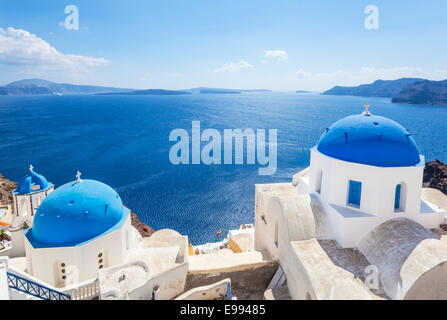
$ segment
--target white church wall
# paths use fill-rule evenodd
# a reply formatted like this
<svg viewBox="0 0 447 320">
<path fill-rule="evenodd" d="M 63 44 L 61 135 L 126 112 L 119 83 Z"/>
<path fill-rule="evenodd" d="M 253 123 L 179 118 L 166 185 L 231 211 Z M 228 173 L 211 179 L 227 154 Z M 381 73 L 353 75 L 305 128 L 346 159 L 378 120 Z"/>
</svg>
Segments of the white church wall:
<svg viewBox="0 0 447 320">
<path fill-rule="evenodd" d="M 382 223 L 390 219 L 398 217 L 405 217 L 413 220 L 429 228 L 438 227 L 443 220 L 443 215 L 425 206 L 427 213 L 421 213 L 421 201 L 423 170 L 422 166 L 384 168 L 365 165 L 338 160 L 324 155 L 313 149 L 311 153 L 310 182 L 310 188 L 313 193 L 320 198 L 332 228 L 334 237 L 343 247 L 355 247 L 366 234 Z M 362 183 L 360 207 L 348 206 L 349 180 L 354 180 Z M 400 208 L 394 209 L 396 189 L 397 184 L 402 184 Z M 323 171 L 323 181 L 321 185 L 320 194 L 316 192 L 319 186 L 320 171 Z"/>
<path fill-rule="evenodd" d="M 377 216 L 385 214 L 391 214 L 395 212 L 394 208 L 395 190 L 397 185 L 402 183 L 406 184 L 405 193 L 401 194 L 401 198 L 406 198 L 405 208 L 405 212 L 420 212 L 420 203 L 419 199 L 421 198 L 423 166 L 387 168 L 382 168 L 343 161 L 328 157 L 312 149 L 311 154 L 311 168 L 310 187 L 312 191 L 316 191 L 316 187 L 318 179 L 319 170 L 323 170 L 323 179 L 321 191 L 321 197 L 329 203 L 341 206 L 345 206 Z M 348 201 L 349 180 L 361 181 L 362 185 L 360 208 L 348 205 Z"/>
<path fill-rule="evenodd" d="M 10 253 L 7 255 L 12 258 L 15 257 L 25 256 L 24 234 L 22 229 L 18 229 L 20 230 L 12 231 L 10 232 L 11 236 L 12 247 Z"/>
<path fill-rule="evenodd" d="M 26 252 L 29 257 L 32 271 L 32 275 L 57 287 L 64 287 L 78 282 L 82 282 L 96 277 L 99 269 L 123 263 L 126 258 L 126 229 L 130 228 L 130 214 L 121 228 L 113 231 L 106 235 L 93 240 L 79 246 L 63 247 L 39 248 L 35 250 L 26 238 L 25 241 Z"/>
<path fill-rule="evenodd" d="M 54 190 L 54 185 L 48 189 L 36 192 L 30 194 L 18 195 L 14 194 L 14 215 L 13 226 L 18 226 L 22 224 L 26 220 L 29 226 L 31 227 L 33 223 L 35 210 L 39 207 L 43 200 Z"/>
<path fill-rule="evenodd" d="M 32 227 L 34 219 L 34 215 L 35 211 L 46 197 L 54 190 L 54 185 L 48 189 L 29 194 L 21 195 L 13 194 L 14 211 L 11 228 L 16 231 L 11 231 L 11 236 L 12 248 L 8 254 L 11 257 L 18 257 L 25 256 L 25 249 L 24 230 L 20 229 L 23 225 L 25 221 L 29 227 Z"/>
</svg>

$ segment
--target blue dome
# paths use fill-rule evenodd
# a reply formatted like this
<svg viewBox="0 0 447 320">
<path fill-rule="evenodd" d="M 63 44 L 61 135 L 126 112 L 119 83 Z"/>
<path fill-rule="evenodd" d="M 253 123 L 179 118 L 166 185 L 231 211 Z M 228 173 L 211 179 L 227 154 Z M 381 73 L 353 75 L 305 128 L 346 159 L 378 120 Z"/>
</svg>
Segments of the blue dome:
<svg viewBox="0 0 447 320">
<path fill-rule="evenodd" d="M 34 223 L 30 235 L 27 234 L 28 239 L 36 241 L 41 244 L 57 246 L 65 246 L 81 244 L 111 231 L 120 226 L 129 213 L 128 209 L 124 207 L 119 195 L 110 187 L 103 183 L 93 180 L 83 180 L 80 182 L 74 181 L 63 185 L 58 188 L 47 197 L 44 200 L 38 209 L 34 219 Z"/>
<path fill-rule="evenodd" d="M 33 171 L 30 171 L 30 173 L 22 178 L 18 183 L 16 188 L 15 193 L 21 195 L 25 194 L 29 194 L 33 192 L 37 192 L 48 189 L 49 187 L 53 186 L 53 184 L 49 183 L 45 177 Z"/>
<path fill-rule="evenodd" d="M 364 114 L 349 116 L 336 122 L 326 130 L 320 139 L 317 146 L 317 150 L 326 155 L 341 160 L 357 163 L 381 167 L 398 167 L 413 166 L 417 164 L 421 161 L 419 152 L 414 140 L 406 129 L 396 122 L 387 118 L 363 113 Z"/>
</svg>

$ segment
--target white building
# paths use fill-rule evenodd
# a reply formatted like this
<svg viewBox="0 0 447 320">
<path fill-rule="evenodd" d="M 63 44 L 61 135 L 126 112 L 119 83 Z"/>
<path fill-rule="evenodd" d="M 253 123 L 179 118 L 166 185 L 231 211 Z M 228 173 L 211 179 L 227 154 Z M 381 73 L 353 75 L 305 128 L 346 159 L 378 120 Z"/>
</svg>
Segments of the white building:
<svg viewBox="0 0 447 320">
<path fill-rule="evenodd" d="M 17 285 L 13 283 L 9 295 L 13 299 L 24 299 L 36 293 L 29 291 L 19 293 L 28 286 L 41 286 L 44 293 L 53 290 L 54 295 L 65 294 L 74 299 L 90 299 L 94 298 L 113 299 L 169 299 L 183 293 L 188 269 L 188 238 L 168 229 L 156 231 L 150 238 L 142 238 L 137 230 L 131 225 L 131 212 L 123 203 L 116 191 L 102 182 L 80 178 L 80 171 L 77 175 L 77 180 L 67 183 L 54 190 L 54 185 L 50 183 L 41 175 L 34 172 L 31 165 L 29 174 L 20 180 L 14 194 L 15 212 L 13 222 L 13 227 L 9 229 L 12 235 L 12 248 L 3 254 L 9 257 L 1 260 L 15 280 L 25 282 Z M 44 299 L 48 296 L 38 296 Z"/>
<path fill-rule="evenodd" d="M 17 187 L 13 192 L 14 214 L 11 227 L 9 229 L 11 234 L 12 250 L 7 254 L 11 257 L 24 256 L 25 252 L 24 243 L 24 230 L 25 230 L 33 225 L 35 215 L 38 208 L 42 202 L 54 189 L 54 184 L 48 182 L 45 177 L 33 171 L 33 166 L 30 164 L 29 173 L 26 175 L 18 182 Z"/>
<path fill-rule="evenodd" d="M 447 299 L 447 245 L 446 232 L 440 229 L 440 224 L 445 223 L 447 198 L 438 190 L 422 188 L 423 173 L 425 162 L 409 132 L 399 124 L 389 119 L 371 114 L 366 104 L 363 114 L 349 116 L 338 121 L 325 130 L 317 145 L 311 149 L 310 167 L 296 174 L 292 183 L 256 185 L 255 230 L 255 250 L 268 251 L 271 256 L 279 261 L 286 276 L 289 293 L 293 299 Z M 365 279 L 372 271 L 377 278 L 376 285 L 367 284 Z"/>
<path fill-rule="evenodd" d="M 57 287 L 62 287 L 84 281 L 96 277 L 99 269 L 125 263 L 128 250 L 132 247 L 134 238 L 131 227 L 130 216 L 130 210 L 124 206 L 119 196 L 112 188 L 98 181 L 79 179 L 60 186 L 42 202 L 36 213 L 33 227 L 25 232 L 25 243 L 28 273 L 44 281 Z"/>
<path fill-rule="evenodd" d="M 403 217 L 413 220 L 427 228 L 439 227 L 444 218 L 444 213 L 429 204 L 421 198 L 423 174 L 425 163 L 424 155 L 420 155 L 414 139 L 408 131 L 399 124 L 389 119 L 380 116 L 372 115 L 368 110 L 363 113 L 343 118 L 326 129 L 317 145 L 311 149 L 310 174 L 301 178 L 299 182 L 301 194 L 313 193 L 320 199 L 328 213 L 335 239 L 344 247 L 356 247 L 364 235 L 382 223 L 392 218 Z"/>
</svg>

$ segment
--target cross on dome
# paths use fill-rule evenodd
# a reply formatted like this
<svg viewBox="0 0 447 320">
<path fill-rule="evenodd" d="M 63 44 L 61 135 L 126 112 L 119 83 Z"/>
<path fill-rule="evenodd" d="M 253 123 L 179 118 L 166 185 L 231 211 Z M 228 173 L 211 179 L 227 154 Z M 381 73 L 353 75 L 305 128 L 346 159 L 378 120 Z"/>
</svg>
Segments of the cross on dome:
<svg viewBox="0 0 447 320">
<path fill-rule="evenodd" d="M 82 182 L 82 179 L 80 178 L 81 176 L 81 172 L 78 170 L 76 174 L 76 178 L 77 178 L 76 182 L 78 183 Z"/>
<path fill-rule="evenodd" d="M 30 172 L 33 172 L 33 168 L 34 168 L 32 164 L 30 164 L 29 169 Z"/>
<path fill-rule="evenodd" d="M 369 112 L 370 105 L 367 103 L 364 104 L 365 111 L 361 114 L 363 115 L 370 116 L 371 114 L 370 110 Z"/>
</svg>

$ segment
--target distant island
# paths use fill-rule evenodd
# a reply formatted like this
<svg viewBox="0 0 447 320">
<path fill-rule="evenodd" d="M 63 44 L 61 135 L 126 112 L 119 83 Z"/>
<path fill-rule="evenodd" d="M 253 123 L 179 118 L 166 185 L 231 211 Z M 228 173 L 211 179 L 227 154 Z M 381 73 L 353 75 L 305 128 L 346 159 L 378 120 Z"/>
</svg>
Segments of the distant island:
<svg viewBox="0 0 447 320">
<path fill-rule="evenodd" d="M 235 89 L 215 88 L 203 87 L 199 87 L 197 88 L 185 89 L 181 91 L 187 91 L 196 94 L 232 94 L 251 93 L 258 93 L 271 92 L 271 90 L 265 89 Z"/>
<path fill-rule="evenodd" d="M 229 94 L 260 93 L 271 92 L 271 90 L 265 89 L 234 89 L 201 87 L 179 90 L 151 89 L 138 90 L 127 88 L 122 88 L 88 85 L 81 85 L 65 83 L 57 83 L 41 79 L 34 78 L 15 81 L 0 87 L 0 95 L 55 95 L 78 94 L 115 95 L 176 95 L 199 94 Z M 403 78 L 394 80 L 377 80 L 369 84 L 362 84 L 358 86 L 336 86 L 322 93 L 324 95 L 346 95 L 368 97 L 379 97 L 390 98 L 393 103 L 417 104 L 422 105 L 447 105 L 447 80 L 441 81 L 434 81 L 418 78 Z M 296 94 L 306 94 L 312 92 L 307 90 L 296 90 Z"/>
<path fill-rule="evenodd" d="M 200 90 L 200 94 L 241 94 L 241 91 L 237 91 L 224 89 L 202 89 L 204 90 Z"/>
<path fill-rule="evenodd" d="M 439 81 L 422 80 L 422 81 L 415 82 L 404 87 L 392 100 L 393 103 L 405 103 L 409 104 L 432 105 L 447 105 L 447 80 Z"/>
<path fill-rule="evenodd" d="M 322 93 L 324 95 L 346 95 L 368 97 L 381 97 L 390 98 L 393 103 L 428 105 L 447 105 L 447 80 L 439 81 L 434 81 L 417 78 L 403 78 L 395 80 L 378 80 L 370 84 L 364 84 L 357 86 L 350 87 L 336 86 Z"/>
<path fill-rule="evenodd" d="M 424 80 L 425 79 L 413 78 L 402 78 L 395 80 L 377 80 L 370 84 L 363 84 L 358 86 L 346 87 L 340 86 L 336 86 L 322 93 L 324 95 L 346 95 L 368 97 L 381 97 L 392 98 L 396 96 L 402 89 L 408 85 L 418 81 Z"/>
<path fill-rule="evenodd" d="M 132 89 L 119 88 L 98 86 L 69 84 L 65 83 L 57 83 L 41 79 L 27 79 L 23 80 L 12 82 L 4 86 L 0 86 L 0 95 L 45 95 L 80 94 L 88 94 L 112 92 L 120 92 L 132 90 Z"/>
<path fill-rule="evenodd" d="M 34 78 L 36 79 L 26 79 L 13 82 L 0 87 L 0 95 L 55 95 L 78 94 L 90 94 L 111 95 L 115 94 L 126 95 L 174 95 L 197 94 L 230 94 L 253 93 L 271 92 L 271 90 L 263 89 L 236 89 L 214 88 L 202 87 L 180 90 L 151 89 L 139 90 L 128 88 L 122 88 L 86 85 L 80 85 L 65 83 L 57 83 L 41 79 Z"/>
<path fill-rule="evenodd" d="M 17 87 L 13 86 L 9 87 L 10 86 L 4 86 L 0 87 L 0 95 L 53 95 L 54 93 L 49 89 L 45 87 L 43 87 L 32 85 L 28 85 L 30 86 L 25 86 Z"/>
<path fill-rule="evenodd" d="M 135 90 L 127 92 L 121 92 L 101 93 L 97 93 L 97 95 L 178 95 L 191 94 L 191 92 L 183 91 L 170 90 L 158 89 L 149 89 L 147 90 Z"/>
</svg>

